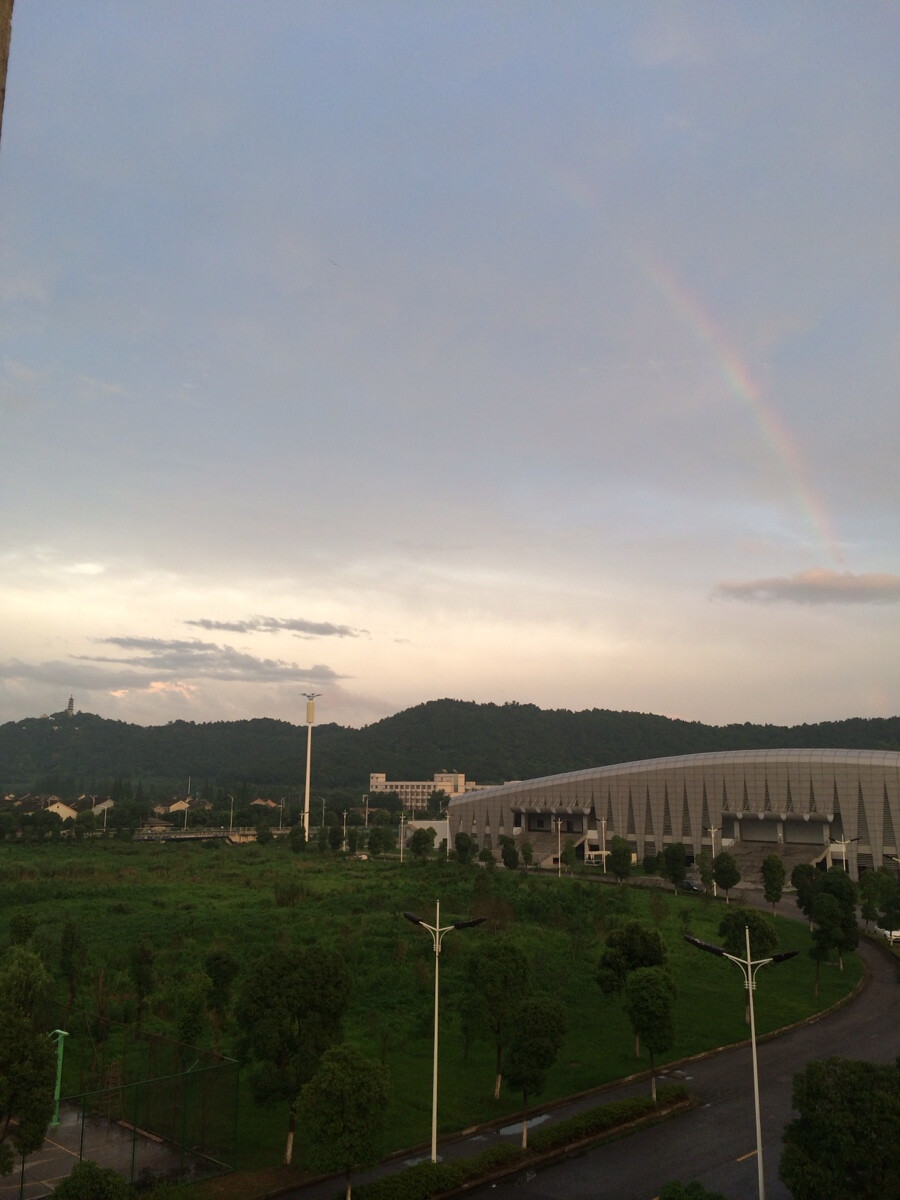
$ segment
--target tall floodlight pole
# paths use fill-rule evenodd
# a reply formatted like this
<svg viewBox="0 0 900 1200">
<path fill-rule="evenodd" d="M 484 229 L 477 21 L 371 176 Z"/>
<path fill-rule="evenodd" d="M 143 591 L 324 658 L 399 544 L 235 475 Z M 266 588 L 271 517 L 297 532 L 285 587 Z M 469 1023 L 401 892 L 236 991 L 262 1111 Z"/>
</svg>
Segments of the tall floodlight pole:
<svg viewBox="0 0 900 1200">
<path fill-rule="evenodd" d="M 443 937 L 448 931 L 476 926 L 484 922 L 487 918 L 481 917 L 456 922 L 441 928 L 440 921 L 440 904 L 439 899 L 436 903 L 436 916 L 434 926 L 429 925 L 421 918 L 412 912 L 404 912 L 404 917 L 411 922 L 422 927 L 431 934 L 435 957 L 434 1002 L 433 1072 L 431 1162 L 437 1163 L 437 1112 L 438 1078 L 439 1016 L 439 959 Z"/>
<path fill-rule="evenodd" d="M 315 721 L 315 700 L 322 694 L 316 693 L 304 694 L 307 701 L 306 715 L 307 731 L 307 743 L 303 829 L 305 842 L 308 843 L 310 838 L 310 784 L 312 728 Z"/>
<path fill-rule="evenodd" d="M 759 1200 L 765 1200 L 765 1192 L 758 1070 L 753 993 L 756 987 L 756 974 L 761 967 L 770 963 L 779 963 L 795 957 L 799 952 L 795 950 L 777 954 L 758 960 L 751 960 L 750 937 L 749 926 L 745 924 L 746 958 L 740 958 L 727 952 L 721 947 L 703 941 L 687 934 L 683 935 L 686 941 L 700 949 L 728 959 L 738 965 L 742 972 L 747 990 L 751 1032 L 751 1040 L 758 1178 L 758 1192 Z"/>
</svg>

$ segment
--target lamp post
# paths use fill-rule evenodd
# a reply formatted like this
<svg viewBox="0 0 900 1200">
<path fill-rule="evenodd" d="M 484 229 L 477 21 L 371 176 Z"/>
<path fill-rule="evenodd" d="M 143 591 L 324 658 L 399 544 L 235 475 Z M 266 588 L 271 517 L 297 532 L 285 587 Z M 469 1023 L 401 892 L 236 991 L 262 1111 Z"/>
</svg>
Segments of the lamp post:
<svg viewBox="0 0 900 1200">
<path fill-rule="evenodd" d="M 558 839 L 558 853 L 557 857 L 558 863 L 558 878 L 561 878 L 561 868 L 562 864 L 561 855 L 561 826 L 562 822 L 561 817 L 557 816 L 556 819 Z"/>
<path fill-rule="evenodd" d="M 840 847 L 842 855 L 842 865 L 845 872 L 847 871 L 847 849 L 850 844 L 854 842 L 859 842 L 860 837 L 852 838 L 832 839 L 829 845 L 829 859 L 831 847 Z"/>
<path fill-rule="evenodd" d="M 442 927 L 440 923 L 440 900 L 436 904 L 436 915 L 434 927 L 428 924 L 421 918 L 412 912 L 404 912 L 404 917 L 411 922 L 422 927 L 431 934 L 435 956 L 434 1001 L 433 1072 L 432 1101 L 432 1118 L 431 1161 L 437 1163 L 437 1112 L 438 1076 L 439 1014 L 439 961 L 443 937 L 449 930 L 467 928 L 479 925 L 485 921 L 485 916 L 452 923 Z"/>
<path fill-rule="evenodd" d="M 712 855 L 713 865 L 716 857 L 715 848 L 715 834 L 721 832 L 721 827 L 708 827 L 711 839 Z M 713 879 L 713 894 L 714 898 L 717 897 L 717 886 L 714 877 Z"/>
<path fill-rule="evenodd" d="M 756 987 L 756 974 L 761 967 L 770 963 L 779 963 L 795 957 L 799 952 L 795 950 L 772 955 L 759 960 L 751 960 L 750 937 L 749 926 L 745 924 L 746 958 L 740 958 L 727 952 L 722 947 L 702 941 L 690 935 L 683 935 L 686 941 L 700 949 L 728 959 L 738 965 L 742 972 L 747 990 L 751 1032 L 751 1044 L 753 1077 L 759 1200 L 765 1200 L 765 1193 L 758 1071 L 753 994 Z"/>
<path fill-rule="evenodd" d="M 306 711 L 307 733 L 307 743 L 304 808 L 304 820 L 303 824 L 305 841 L 309 842 L 310 826 L 310 782 L 312 727 L 315 720 L 315 700 L 322 694 L 316 693 L 305 693 L 307 704 Z"/>
<path fill-rule="evenodd" d="M 402 865 L 403 861 L 404 841 L 404 832 L 403 830 L 405 815 L 402 809 L 400 814 L 399 829 L 400 855 L 400 864 Z"/>
<path fill-rule="evenodd" d="M 606 848 L 606 836 L 607 818 L 603 817 L 601 820 L 602 832 L 602 859 L 603 873 L 606 874 L 607 870 L 606 857 L 607 853 Z"/>
<path fill-rule="evenodd" d="M 233 830 L 234 799 L 233 795 L 229 794 L 228 797 L 230 801 L 229 835 Z"/>
<path fill-rule="evenodd" d="M 363 797 L 365 807 L 364 826 L 366 828 L 368 828 L 369 802 L 369 795 L 365 794 Z"/>
</svg>

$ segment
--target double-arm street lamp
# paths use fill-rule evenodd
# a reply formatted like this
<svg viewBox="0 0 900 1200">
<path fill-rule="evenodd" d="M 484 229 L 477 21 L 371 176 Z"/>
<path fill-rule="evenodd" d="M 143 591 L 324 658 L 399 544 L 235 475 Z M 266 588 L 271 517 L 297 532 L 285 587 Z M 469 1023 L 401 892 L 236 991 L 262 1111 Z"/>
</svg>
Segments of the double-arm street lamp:
<svg viewBox="0 0 900 1200">
<path fill-rule="evenodd" d="M 765 1193 L 758 1071 L 753 994 L 756 987 L 756 974 L 761 967 L 770 963 L 779 963 L 795 957 L 800 951 L 787 951 L 757 960 L 751 960 L 750 937 L 749 926 L 745 924 L 746 958 L 741 958 L 729 953 L 722 947 L 705 942 L 690 935 L 683 935 L 686 941 L 700 949 L 728 959 L 739 966 L 743 974 L 748 996 L 748 1002 L 751 1032 L 751 1042 L 754 1096 L 759 1200 L 765 1200 Z"/>
<path fill-rule="evenodd" d="M 439 899 L 436 903 L 436 916 L 434 926 L 428 924 L 419 916 L 410 912 L 404 912 L 403 916 L 412 923 L 422 927 L 429 932 L 432 938 L 435 958 L 434 995 L 433 1079 L 432 1098 L 432 1119 L 431 1162 L 437 1162 L 437 1107 L 438 1085 L 439 989 L 439 964 L 442 940 L 449 930 L 467 928 L 479 925 L 485 921 L 485 916 L 456 922 L 442 927 L 440 923 L 440 904 Z"/>
</svg>

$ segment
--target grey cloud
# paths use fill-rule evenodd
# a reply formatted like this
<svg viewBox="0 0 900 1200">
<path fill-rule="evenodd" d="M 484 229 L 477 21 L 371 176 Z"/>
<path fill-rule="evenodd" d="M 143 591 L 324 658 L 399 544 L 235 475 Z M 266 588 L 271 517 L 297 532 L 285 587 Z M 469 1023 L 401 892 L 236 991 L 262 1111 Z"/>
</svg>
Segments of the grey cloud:
<svg viewBox="0 0 900 1200">
<path fill-rule="evenodd" d="M 327 683 L 343 678 L 325 664 L 303 666 L 282 660 L 258 658 L 212 642 L 119 637 L 100 639 L 100 645 L 114 646 L 127 653 L 120 657 L 101 655 L 77 655 L 68 659 L 31 663 L 13 659 L 0 664 L 0 679 L 33 681 L 93 691 L 106 691 L 122 689 L 141 690 L 166 681 L 188 681 L 202 679 L 243 683 Z"/>
<path fill-rule="evenodd" d="M 238 651 L 229 646 L 206 641 L 128 637 L 100 638 L 100 644 L 114 646 L 122 650 L 136 652 L 127 657 L 77 656 L 79 661 L 136 667 L 152 672 L 158 678 L 160 674 L 187 678 L 204 678 L 237 682 L 320 681 L 341 678 L 330 668 L 322 663 L 306 667 L 282 660 L 261 658 Z"/>
<path fill-rule="evenodd" d="M 743 581 L 724 581 L 717 586 L 716 594 L 724 598 L 766 603 L 784 601 L 804 605 L 839 604 L 888 604 L 900 601 L 900 576 L 889 574 L 857 574 L 814 568 L 790 577 L 780 577 Z"/>
<path fill-rule="evenodd" d="M 344 625 L 338 625 L 328 622 L 316 622 L 298 618 L 281 618 L 262 616 L 255 616 L 244 620 L 234 621 L 217 621 L 207 618 L 184 621 L 187 625 L 211 631 L 220 631 L 240 633 L 260 632 L 269 633 L 283 631 L 289 631 L 301 636 L 346 637 L 358 637 L 367 632 Z"/>
<path fill-rule="evenodd" d="M 28 663 L 13 658 L 0 663 L 0 679 L 10 681 L 28 680 L 46 684 L 57 685 L 69 690 L 77 688 L 89 691 L 119 689 L 138 689 L 147 687 L 150 681 L 144 673 L 128 668 L 126 663 L 119 671 L 112 671 L 105 667 L 94 666 L 72 660 L 53 660 L 37 663 Z"/>
</svg>

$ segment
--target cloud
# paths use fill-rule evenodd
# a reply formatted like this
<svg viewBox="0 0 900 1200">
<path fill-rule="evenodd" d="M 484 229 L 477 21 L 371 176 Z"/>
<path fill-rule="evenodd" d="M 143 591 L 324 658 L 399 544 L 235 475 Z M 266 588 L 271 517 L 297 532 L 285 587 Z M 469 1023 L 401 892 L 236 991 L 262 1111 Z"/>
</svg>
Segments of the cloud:
<svg viewBox="0 0 900 1200">
<path fill-rule="evenodd" d="M 344 637 L 358 637 L 367 632 L 344 625 L 338 625 L 328 622 L 316 622 L 298 618 L 281 618 L 262 616 L 255 616 L 244 620 L 234 621 L 217 621 L 207 618 L 184 621 L 187 625 L 211 631 L 221 631 L 241 633 L 261 632 L 272 633 L 284 630 L 293 632 L 299 636 Z"/>
<path fill-rule="evenodd" d="M 33 663 L 12 659 L 0 664 L 0 680 L 30 680 L 73 688 L 114 692 L 141 690 L 157 691 L 172 687 L 182 691 L 190 680 L 205 679 L 233 683 L 329 683 L 344 677 L 325 664 L 306 666 L 282 660 L 256 657 L 236 650 L 230 646 L 196 640 L 171 640 L 152 638 L 117 637 L 98 640 L 100 645 L 113 646 L 125 652 L 122 656 L 75 655 L 67 659 Z"/>
<path fill-rule="evenodd" d="M 784 601 L 805 605 L 838 604 L 886 604 L 900 602 L 900 576 L 888 574 L 857 574 L 814 568 L 790 577 L 779 577 L 738 582 L 724 581 L 717 586 L 716 594 L 724 598 L 766 603 Z"/>
</svg>

